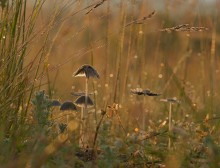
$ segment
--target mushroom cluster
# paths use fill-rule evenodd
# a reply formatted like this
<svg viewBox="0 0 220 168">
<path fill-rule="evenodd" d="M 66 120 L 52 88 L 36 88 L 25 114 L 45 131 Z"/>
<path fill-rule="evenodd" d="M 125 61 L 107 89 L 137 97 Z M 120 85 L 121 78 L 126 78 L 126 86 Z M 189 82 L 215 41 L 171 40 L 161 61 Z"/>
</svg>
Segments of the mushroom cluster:
<svg viewBox="0 0 220 168">
<path fill-rule="evenodd" d="M 98 72 L 90 65 L 82 65 L 77 71 L 73 73 L 73 77 L 85 77 L 86 81 L 85 82 L 86 86 L 85 87 L 85 96 L 82 92 L 81 94 L 83 94 L 78 98 L 76 99 L 75 104 L 80 107 L 81 107 L 82 111 L 81 116 L 82 119 L 87 118 L 87 107 L 89 106 L 93 106 L 94 104 L 92 100 L 88 95 L 88 82 L 89 78 L 95 78 L 99 79 L 100 78 Z"/>
<path fill-rule="evenodd" d="M 81 96 L 77 98 L 74 103 L 79 107 L 81 108 L 81 117 L 82 123 L 80 129 L 80 137 L 81 135 L 80 142 L 78 143 L 82 144 L 84 143 L 85 135 L 84 133 L 86 129 L 86 121 L 88 113 L 87 109 L 88 107 L 92 107 L 94 104 L 92 100 L 89 96 L 88 89 L 88 84 L 89 78 L 94 78 L 99 79 L 100 77 L 97 71 L 90 65 L 82 65 L 77 71 L 73 73 L 73 77 L 85 77 L 85 93 L 72 93 L 72 95 L 77 96 Z"/>
<path fill-rule="evenodd" d="M 80 144 L 83 144 L 84 139 L 84 135 L 86 122 L 88 111 L 87 113 L 87 108 L 94 106 L 93 100 L 88 96 L 94 94 L 92 93 L 88 93 L 88 84 L 89 78 L 94 78 L 99 79 L 100 77 L 97 71 L 90 65 L 82 65 L 78 70 L 73 73 L 73 77 L 85 77 L 85 92 L 81 92 L 75 93 L 76 92 L 71 93 L 73 96 L 77 96 L 78 97 L 74 102 L 70 101 L 65 101 L 65 102 L 61 104 L 58 100 L 53 100 L 52 102 L 52 106 L 60 106 L 60 111 L 64 111 L 69 113 L 66 114 L 67 128 L 68 129 L 69 118 L 69 114 L 72 112 L 77 112 L 77 106 L 81 108 L 81 120 L 82 120 L 80 128 L 80 136 L 81 136 L 80 140 Z"/>
</svg>

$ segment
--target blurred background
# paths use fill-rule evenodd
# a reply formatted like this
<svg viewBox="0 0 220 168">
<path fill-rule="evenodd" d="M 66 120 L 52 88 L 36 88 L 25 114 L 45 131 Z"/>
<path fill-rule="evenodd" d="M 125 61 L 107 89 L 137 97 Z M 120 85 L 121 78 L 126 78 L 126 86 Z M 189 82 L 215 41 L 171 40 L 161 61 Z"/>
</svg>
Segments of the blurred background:
<svg viewBox="0 0 220 168">
<path fill-rule="evenodd" d="M 69 93 L 77 91 L 83 91 L 85 87 L 83 78 L 73 78 L 72 75 L 82 64 L 90 64 L 100 73 L 100 80 L 89 80 L 89 90 L 95 94 L 94 98 L 98 109 L 103 108 L 107 104 L 117 103 L 126 112 L 137 111 L 156 114 L 163 113 L 157 110 L 165 107 L 158 99 L 147 97 L 139 97 L 130 94 L 130 89 L 138 88 L 149 89 L 158 93 L 162 93 L 162 98 L 172 97 L 176 97 L 182 101 L 182 105 L 178 109 L 183 113 L 187 113 L 205 111 L 204 115 L 208 112 L 215 114 L 219 111 L 218 103 L 219 99 L 219 83 L 220 78 L 219 71 L 219 46 L 220 38 L 219 34 L 220 28 L 219 21 L 220 1 L 190 0 L 142 1 L 140 0 L 118 1 L 72 1 L 65 0 L 61 2 L 53 1 L 45 2 L 38 21 L 37 28 L 41 29 L 46 25 L 52 26 L 51 30 L 48 36 L 47 51 L 46 57 L 44 61 L 48 69 L 47 73 L 38 77 L 50 85 L 41 87 L 48 90 L 51 96 L 63 100 L 72 100 L 75 98 Z M 190 27 L 200 27 L 207 28 L 200 31 L 161 31 L 162 29 L 175 27 L 184 24 L 189 24 Z M 30 59 L 42 46 L 42 41 L 45 35 L 43 34 L 33 42 L 33 48 L 29 51 Z M 144 18 L 151 14 L 154 10 L 156 12 L 149 19 L 143 20 L 139 23 L 134 22 Z M 52 18 L 54 20 L 51 25 Z"/>
</svg>

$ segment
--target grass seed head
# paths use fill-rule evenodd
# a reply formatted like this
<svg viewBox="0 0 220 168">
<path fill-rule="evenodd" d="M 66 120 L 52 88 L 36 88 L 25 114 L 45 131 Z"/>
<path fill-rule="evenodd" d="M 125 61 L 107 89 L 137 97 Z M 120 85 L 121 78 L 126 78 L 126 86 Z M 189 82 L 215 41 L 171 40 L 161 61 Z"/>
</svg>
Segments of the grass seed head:
<svg viewBox="0 0 220 168">
<path fill-rule="evenodd" d="M 133 94 L 139 95 L 143 95 L 146 96 L 144 95 L 151 96 L 159 96 L 162 94 L 156 93 L 155 93 L 151 91 L 148 89 L 142 90 L 144 89 L 138 88 L 134 89 L 132 89 L 129 91 Z"/>
</svg>

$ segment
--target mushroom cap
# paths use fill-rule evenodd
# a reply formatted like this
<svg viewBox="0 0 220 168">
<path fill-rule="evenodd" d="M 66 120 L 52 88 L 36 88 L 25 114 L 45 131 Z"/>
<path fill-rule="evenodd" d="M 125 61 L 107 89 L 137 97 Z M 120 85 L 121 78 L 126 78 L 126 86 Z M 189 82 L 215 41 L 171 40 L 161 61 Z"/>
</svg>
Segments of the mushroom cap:
<svg viewBox="0 0 220 168">
<path fill-rule="evenodd" d="M 163 102 L 175 103 L 180 104 L 180 100 L 179 100 L 175 97 L 171 98 L 161 99 L 159 100 Z"/>
<path fill-rule="evenodd" d="M 86 103 L 86 96 L 81 96 L 75 100 L 75 104 L 80 107 L 85 107 Z M 87 97 L 87 107 L 92 107 L 94 104 L 92 100 L 88 95 Z"/>
<path fill-rule="evenodd" d="M 100 77 L 97 71 L 90 65 L 84 65 L 82 66 L 75 72 L 73 74 L 74 77 L 80 77 L 93 78 L 97 78 L 99 79 Z"/>
<path fill-rule="evenodd" d="M 60 106 L 62 104 L 57 100 L 53 100 L 51 104 L 51 106 Z"/>
<path fill-rule="evenodd" d="M 68 110 L 77 111 L 77 109 L 75 105 L 73 105 L 75 104 L 70 101 L 67 101 L 65 102 L 61 105 L 60 110 L 63 111 Z"/>
</svg>

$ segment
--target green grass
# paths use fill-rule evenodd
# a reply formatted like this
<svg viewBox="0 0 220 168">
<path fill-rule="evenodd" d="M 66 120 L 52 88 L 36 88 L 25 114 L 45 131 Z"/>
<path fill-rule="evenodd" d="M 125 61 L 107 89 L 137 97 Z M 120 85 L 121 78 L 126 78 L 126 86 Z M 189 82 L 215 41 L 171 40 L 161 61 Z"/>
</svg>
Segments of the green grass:
<svg viewBox="0 0 220 168">
<path fill-rule="evenodd" d="M 94 1 L 55 1 L 37 0 L 32 2 L 25 0 L 1 1 L 0 43 L 0 167 L 208 167 L 212 168 L 219 167 L 220 152 L 219 139 L 220 116 L 218 103 L 220 99 L 219 92 L 219 64 L 220 26 L 218 22 L 218 12 L 219 4 L 206 8 L 204 3 L 200 2 L 193 4 L 182 1 L 178 11 L 174 2 L 168 1 L 161 11 L 153 2 L 143 1 L 106 1 L 98 4 Z M 90 64 L 100 73 L 100 80 L 90 79 L 88 85 L 89 92 L 96 93 L 91 96 L 95 104 L 93 108 L 88 108 L 88 118 L 85 122 L 80 119 L 81 113 L 79 108 L 77 113 L 69 111 L 61 112 L 58 107 L 52 107 L 51 103 L 55 98 L 61 102 L 70 101 L 74 102 L 77 97 L 72 97 L 71 92 L 81 92 L 85 90 L 85 80 L 80 78 L 72 78 L 73 73 L 83 64 Z M 161 97 L 152 97 L 132 95 L 129 90 L 139 87 L 161 93 Z M 169 105 L 160 101 L 161 98 L 171 98 L 176 97 L 182 102 L 172 105 L 172 129 L 168 131 L 169 123 Z M 79 140 L 85 132 L 88 148 L 80 146 Z M 176 26 L 186 23 L 190 25 L 185 29 Z M 83 121 L 85 130 L 79 130 Z M 155 10 L 155 15 L 149 15 Z M 190 11 L 196 7 L 195 12 Z M 67 114 L 69 122 L 66 121 Z"/>
</svg>

